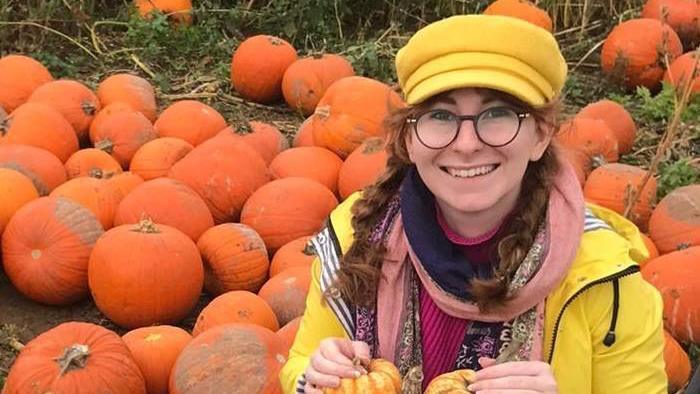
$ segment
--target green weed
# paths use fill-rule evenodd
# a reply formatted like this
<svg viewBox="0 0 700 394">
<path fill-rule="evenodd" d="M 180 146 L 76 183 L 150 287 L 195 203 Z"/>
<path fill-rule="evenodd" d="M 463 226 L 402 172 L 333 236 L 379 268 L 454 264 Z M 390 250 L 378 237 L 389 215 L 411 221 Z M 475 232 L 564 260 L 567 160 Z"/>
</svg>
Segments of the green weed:
<svg viewBox="0 0 700 394">
<path fill-rule="evenodd" d="M 678 187 L 700 183 L 700 169 L 699 169 L 691 164 L 688 159 L 680 159 L 680 160 L 668 163 L 669 162 L 661 162 L 659 169 L 659 176 L 657 182 L 657 200 L 660 200 L 670 192 Z"/>
</svg>

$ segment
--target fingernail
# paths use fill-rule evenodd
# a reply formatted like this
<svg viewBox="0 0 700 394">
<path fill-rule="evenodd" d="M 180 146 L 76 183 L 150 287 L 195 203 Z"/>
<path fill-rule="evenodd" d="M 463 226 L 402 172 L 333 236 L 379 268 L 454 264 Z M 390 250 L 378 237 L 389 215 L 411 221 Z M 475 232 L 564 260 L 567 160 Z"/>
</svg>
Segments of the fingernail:
<svg viewBox="0 0 700 394">
<path fill-rule="evenodd" d="M 467 386 L 467 390 L 469 390 L 471 392 L 475 392 L 476 390 L 475 391 L 476 386 L 473 384 Z"/>
<path fill-rule="evenodd" d="M 361 375 L 362 374 L 358 371 L 353 371 L 353 377 L 355 378 L 359 378 Z"/>
</svg>

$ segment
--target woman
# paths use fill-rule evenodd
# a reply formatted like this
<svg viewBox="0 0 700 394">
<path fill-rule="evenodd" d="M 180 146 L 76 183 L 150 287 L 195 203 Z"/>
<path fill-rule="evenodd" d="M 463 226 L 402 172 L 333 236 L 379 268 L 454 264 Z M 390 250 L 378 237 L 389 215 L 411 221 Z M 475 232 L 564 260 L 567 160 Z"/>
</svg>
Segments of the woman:
<svg viewBox="0 0 700 394">
<path fill-rule="evenodd" d="M 410 371 L 422 371 L 422 389 L 437 375 L 466 367 L 478 371 L 470 390 L 481 393 L 666 393 L 660 295 L 640 277 L 637 262 L 647 255 L 636 226 L 609 210 L 585 204 L 573 171 L 559 159 L 552 141 L 559 94 L 566 78 L 566 64 L 551 33 L 514 17 L 463 15 L 441 20 L 418 31 L 396 57 L 397 74 L 409 107 L 396 110 L 391 120 L 388 169 L 377 183 L 339 205 L 313 242 L 317 253 L 306 310 L 288 360 L 280 375 L 285 392 L 320 393 L 323 387 L 337 387 L 341 378 L 359 376 L 370 358 L 386 358 L 395 363 L 404 377 Z"/>
</svg>

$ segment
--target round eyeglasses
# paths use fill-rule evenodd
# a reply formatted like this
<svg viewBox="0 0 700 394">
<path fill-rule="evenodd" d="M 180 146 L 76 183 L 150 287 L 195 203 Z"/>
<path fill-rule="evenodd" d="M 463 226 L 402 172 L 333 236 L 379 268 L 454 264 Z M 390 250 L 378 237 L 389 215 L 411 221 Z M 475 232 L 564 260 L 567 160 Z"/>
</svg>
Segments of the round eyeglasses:
<svg viewBox="0 0 700 394">
<path fill-rule="evenodd" d="M 508 107 L 491 107 L 475 115 L 458 115 L 450 111 L 441 109 L 432 110 L 407 119 L 408 123 L 412 124 L 418 140 L 425 146 L 432 149 L 441 149 L 451 144 L 457 137 L 460 131 L 462 122 L 466 120 L 473 121 L 478 140 L 491 147 L 502 147 L 513 141 L 519 132 L 523 120 L 531 115 L 530 113 L 516 110 Z"/>
</svg>

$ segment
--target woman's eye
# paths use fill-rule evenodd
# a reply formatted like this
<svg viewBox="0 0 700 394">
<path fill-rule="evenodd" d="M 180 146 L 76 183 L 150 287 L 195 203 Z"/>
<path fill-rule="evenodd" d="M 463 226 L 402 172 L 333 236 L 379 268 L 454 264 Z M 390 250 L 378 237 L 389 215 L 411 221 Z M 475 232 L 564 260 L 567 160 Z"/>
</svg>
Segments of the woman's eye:
<svg viewBox="0 0 700 394">
<path fill-rule="evenodd" d="M 443 121 L 454 121 L 455 117 L 457 116 L 448 111 L 432 111 L 429 116 L 430 120 Z"/>
<path fill-rule="evenodd" d="M 495 107 L 497 108 L 492 108 L 485 111 L 484 112 L 482 116 L 483 118 L 492 119 L 497 119 L 506 117 L 510 117 L 513 115 L 513 111 L 508 108 L 502 107 Z"/>
</svg>

